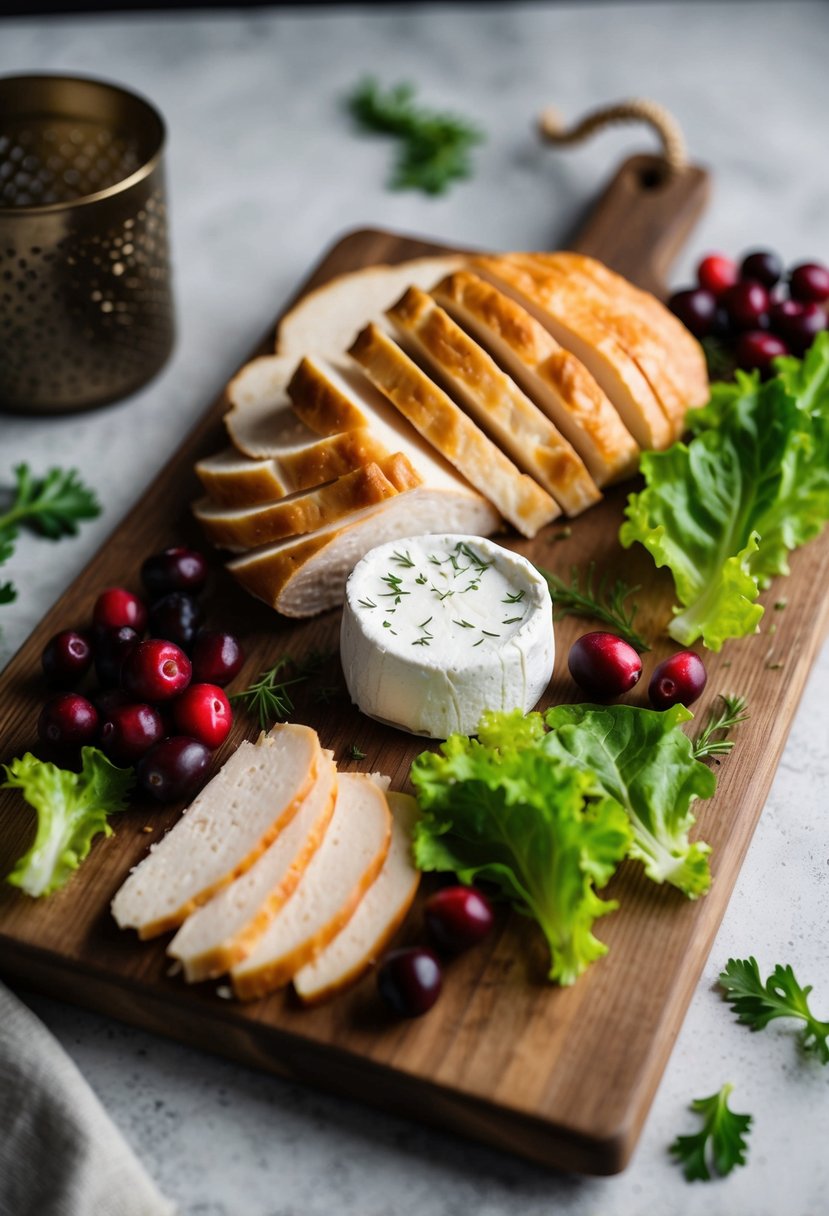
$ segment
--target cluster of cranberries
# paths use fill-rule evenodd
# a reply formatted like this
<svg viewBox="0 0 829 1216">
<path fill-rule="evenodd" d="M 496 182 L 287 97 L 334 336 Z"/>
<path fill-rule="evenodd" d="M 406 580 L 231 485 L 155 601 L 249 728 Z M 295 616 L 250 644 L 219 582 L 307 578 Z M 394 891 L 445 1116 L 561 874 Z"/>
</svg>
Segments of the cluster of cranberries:
<svg viewBox="0 0 829 1216">
<path fill-rule="evenodd" d="M 771 251 L 752 251 L 739 263 L 721 254 L 706 255 L 697 268 L 698 286 L 676 292 L 668 301 L 670 308 L 696 337 L 720 339 L 740 369 L 759 370 L 764 377 L 772 374 L 772 360 L 785 354 L 804 355 L 819 332 L 827 328 L 827 302 L 829 298 L 829 268 L 816 262 L 803 263 L 786 271 L 780 258 Z"/>
<path fill-rule="evenodd" d="M 473 887 L 449 886 L 438 891 L 425 902 L 424 915 L 427 932 L 437 951 L 452 957 L 479 942 L 491 931 L 494 917 L 490 903 L 482 893 Z M 377 974 L 378 989 L 382 998 L 396 1014 L 406 1017 L 421 1016 L 433 1006 L 441 991 L 442 973 L 438 954 L 431 948 L 414 946 L 392 950 L 382 960 Z"/>
<path fill-rule="evenodd" d="M 42 666 L 49 684 L 64 691 L 46 701 L 38 721 L 38 736 L 56 758 L 72 760 L 81 746 L 96 743 L 115 764 L 135 767 L 140 786 L 163 802 L 190 797 L 203 783 L 212 750 L 224 742 L 232 722 L 232 709 L 223 688 L 240 670 L 245 656 L 235 636 L 223 631 L 201 629 L 204 615 L 198 595 L 204 588 L 208 570 L 202 553 L 177 546 L 147 558 L 140 573 L 149 604 L 121 586 L 102 591 L 95 602 L 91 628 L 65 630 L 52 637 L 42 653 Z M 93 668 L 100 688 L 86 696 L 74 690 Z"/>
<path fill-rule="evenodd" d="M 567 660 L 572 679 L 591 697 L 603 701 L 611 700 L 622 695 L 635 686 L 642 674 L 642 658 L 630 644 L 614 634 L 598 631 L 583 635 L 572 646 Z M 657 665 L 651 676 L 648 688 L 649 701 L 656 710 L 664 711 L 679 703 L 687 706 L 694 702 L 704 690 L 707 675 L 703 662 L 694 651 L 684 650 L 674 654 Z"/>
</svg>

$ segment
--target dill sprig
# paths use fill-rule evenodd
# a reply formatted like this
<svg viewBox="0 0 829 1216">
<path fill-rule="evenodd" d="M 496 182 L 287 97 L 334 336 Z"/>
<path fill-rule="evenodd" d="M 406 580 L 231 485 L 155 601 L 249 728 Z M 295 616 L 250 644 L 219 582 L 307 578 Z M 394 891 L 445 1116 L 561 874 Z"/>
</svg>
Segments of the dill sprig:
<svg viewBox="0 0 829 1216">
<path fill-rule="evenodd" d="M 398 156 L 390 184 L 391 189 L 418 189 L 433 195 L 444 193 L 453 180 L 471 176 L 470 152 L 473 146 L 483 140 L 483 133 L 475 125 L 460 117 L 417 106 L 414 102 L 414 87 L 404 82 L 383 92 L 374 79 L 367 78 L 360 83 L 346 101 L 351 114 L 364 129 L 394 136 L 400 141 Z"/>
<path fill-rule="evenodd" d="M 627 601 L 639 590 L 640 586 L 631 586 L 618 578 L 608 587 L 607 575 L 603 575 L 594 591 L 595 562 L 590 561 L 582 582 L 582 575 L 577 566 L 571 567 L 571 583 L 567 584 L 555 574 L 539 566 L 538 571 L 545 578 L 553 595 L 556 619 L 568 615 L 591 618 L 608 625 L 640 653 L 650 649 L 643 637 L 636 631 L 633 624 L 637 609 L 636 602 L 628 606 Z"/>
<path fill-rule="evenodd" d="M 726 732 L 749 718 L 746 698 L 736 695 L 719 694 L 719 698 L 723 703 L 723 707 L 719 710 L 712 708 L 707 724 L 697 736 L 693 743 L 693 755 L 695 759 L 705 759 L 713 756 L 726 755 L 733 749 L 734 741 L 723 738 L 715 739 L 711 737 L 718 732 Z"/>
</svg>

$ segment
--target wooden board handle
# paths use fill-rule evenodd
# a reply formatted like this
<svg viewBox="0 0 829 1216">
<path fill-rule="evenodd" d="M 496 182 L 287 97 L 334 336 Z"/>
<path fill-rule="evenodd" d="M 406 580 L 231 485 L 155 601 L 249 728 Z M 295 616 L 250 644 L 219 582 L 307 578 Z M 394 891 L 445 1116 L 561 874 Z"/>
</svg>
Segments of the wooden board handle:
<svg viewBox="0 0 829 1216">
<path fill-rule="evenodd" d="M 668 270 L 706 206 L 710 192 L 710 175 L 700 166 L 689 165 L 669 176 L 665 173 L 665 162 L 661 157 L 643 154 L 633 156 L 624 161 L 569 244 L 571 248 L 599 259 L 640 286 L 659 295 L 664 295 Z"/>
</svg>

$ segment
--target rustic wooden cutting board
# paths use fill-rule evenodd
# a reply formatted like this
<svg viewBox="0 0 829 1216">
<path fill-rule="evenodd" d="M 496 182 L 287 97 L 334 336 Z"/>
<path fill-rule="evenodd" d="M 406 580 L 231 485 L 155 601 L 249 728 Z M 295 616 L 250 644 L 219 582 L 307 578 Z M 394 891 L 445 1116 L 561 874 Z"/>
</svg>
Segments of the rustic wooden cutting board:
<svg viewBox="0 0 829 1216">
<path fill-rule="evenodd" d="M 829 621 L 829 533 L 792 557 L 792 575 L 762 596 L 768 610 L 759 635 L 728 645 L 720 656 L 705 656 L 710 678 L 700 717 L 720 692 L 738 691 L 749 697 L 752 719 L 740 729 L 736 749 L 720 766 L 716 798 L 698 807 L 697 835 L 713 844 L 711 894 L 696 903 L 646 880 L 639 865 L 625 863 L 611 886 L 622 908 L 597 924 L 610 952 L 568 991 L 547 985 L 542 937 L 528 920 L 504 915 L 488 941 L 447 966 L 443 996 L 428 1017 L 409 1022 L 394 1021 L 381 1009 L 371 978 L 328 1006 L 306 1011 L 287 992 L 247 1005 L 219 997 L 216 983 L 191 988 L 169 974 L 164 939 L 144 944 L 115 928 L 107 907 L 128 871 L 175 820 L 179 809 L 140 804 L 117 818 L 115 837 L 96 841 L 91 855 L 64 890 L 38 903 L 0 884 L 0 972 L 14 981 L 206 1049 L 477 1138 L 557 1168 L 592 1173 L 618 1172 L 630 1156 L 721 918 L 764 802 L 814 655 Z M 32 746 L 43 689 L 38 654 L 54 631 L 88 621 L 98 589 L 121 582 L 138 588 L 138 569 L 143 557 L 174 541 L 201 543 L 187 508 L 197 491 L 192 462 L 223 444 L 221 396 L 97 555 L 44 619 L 2 675 L 0 759 L 7 761 Z M 652 164 L 642 157 L 626 164 L 573 244 L 655 288 L 705 200 L 706 176 L 693 168 L 664 189 L 643 189 L 641 176 Z M 569 537 L 556 522 L 531 543 L 505 536 L 505 543 L 562 574 L 593 559 L 600 571 L 642 584 L 638 623 L 655 638 L 669 617 L 671 587 L 640 547 L 623 554 L 616 539 L 626 488 L 573 523 Z M 344 768 L 387 772 L 394 788 L 406 788 L 409 764 L 424 743 L 364 718 L 341 695 L 324 704 L 316 694 L 339 679 L 336 660 L 318 680 L 297 688 L 295 719 L 315 726 Z M 298 624 L 280 618 L 236 589 L 218 566 L 209 615 L 241 633 L 249 657 L 235 689 L 279 657 L 337 646 L 339 612 Z M 345 238 L 328 253 L 303 290 L 358 266 L 439 252 L 440 247 L 387 233 L 366 230 Z M 15 791 L 0 794 L 0 873 L 5 873 L 30 844 L 33 820 Z M 571 641 L 594 625 L 569 618 L 557 625 L 556 674 L 543 704 L 581 699 L 567 674 L 566 657 Z M 672 647 L 657 641 L 631 702 L 643 705 L 649 670 Z M 240 738 L 258 733 L 254 722 L 241 713 L 219 761 Z M 421 930 L 417 911 L 408 920 L 401 940 L 418 940 Z M 367 754 L 358 764 L 347 758 L 352 743 Z M 784 596 L 785 612 L 772 608 Z"/>
</svg>

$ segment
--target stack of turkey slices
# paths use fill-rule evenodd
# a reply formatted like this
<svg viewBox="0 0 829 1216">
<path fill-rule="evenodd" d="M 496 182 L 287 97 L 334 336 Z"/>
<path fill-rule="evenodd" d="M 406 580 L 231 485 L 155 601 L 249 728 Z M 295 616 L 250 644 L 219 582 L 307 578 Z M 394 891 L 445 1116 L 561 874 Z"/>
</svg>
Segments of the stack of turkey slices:
<svg viewBox="0 0 829 1216">
<path fill-rule="evenodd" d="M 366 550 L 392 539 L 436 531 L 488 536 L 507 523 L 527 538 L 563 513 L 572 517 L 600 500 L 603 487 L 633 474 L 641 450 L 665 448 L 681 435 L 687 410 L 704 404 L 709 394 L 704 355 L 698 343 L 660 302 L 591 258 L 569 253 L 419 259 L 393 267 L 374 267 L 345 275 L 304 297 L 279 325 L 276 355 L 254 359 L 229 383 L 226 425 L 232 446 L 196 466 L 207 496 L 193 507 L 211 542 L 233 553 L 228 568 L 245 588 L 287 616 L 308 616 L 342 602 L 346 575 Z"/>
<path fill-rule="evenodd" d="M 174 826 L 131 873 L 115 896 L 111 908 L 119 927 L 136 929 L 143 939 L 177 929 L 168 949 L 190 983 L 229 974 L 236 996 L 249 1000 L 291 983 L 304 1002 L 313 1003 L 332 995 L 354 982 L 375 961 L 402 922 L 415 896 L 419 879 L 409 852 L 417 808 L 412 797 L 388 792 L 388 779 L 377 774 L 338 773 L 330 752 L 323 750 L 315 731 L 302 725 L 280 724 L 253 744 L 244 741 Z"/>
</svg>

